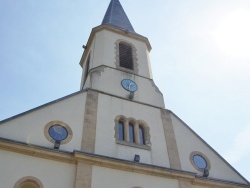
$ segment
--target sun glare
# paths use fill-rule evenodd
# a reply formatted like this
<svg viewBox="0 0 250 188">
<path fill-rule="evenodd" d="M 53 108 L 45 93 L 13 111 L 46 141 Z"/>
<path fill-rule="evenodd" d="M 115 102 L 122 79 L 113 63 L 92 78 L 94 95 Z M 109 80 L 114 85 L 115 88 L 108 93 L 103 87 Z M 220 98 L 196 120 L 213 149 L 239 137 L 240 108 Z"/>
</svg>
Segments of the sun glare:
<svg viewBox="0 0 250 188">
<path fill-rule="evenodd" d="M 248 11 L 244 9 L 239 9 L 241 10 L 234 11 L 219 22 L 218 27 L 215 33 L 214 34 L 215 39 L 219 49 L 228 55 L 235 56 L 233 57 L 249 58 L 250 56 L 250 11 Z"/>
</svg>

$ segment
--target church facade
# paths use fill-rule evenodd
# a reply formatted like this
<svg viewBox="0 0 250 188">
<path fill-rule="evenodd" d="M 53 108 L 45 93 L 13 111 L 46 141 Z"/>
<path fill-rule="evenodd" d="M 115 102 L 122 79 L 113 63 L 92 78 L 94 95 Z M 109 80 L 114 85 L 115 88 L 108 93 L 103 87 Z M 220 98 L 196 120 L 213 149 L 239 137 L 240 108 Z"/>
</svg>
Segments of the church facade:
<svg viewBox="0 0 250 188">
<path fill-rule="evenodd" d="M 82 77 L 80 91 L 43 105 L 0 122 L 0 187 L 11 188 L 146 188 L 230 188 L 250 187 L 249 182 L 240 174 L 212 148 L 171 111 L 165 108 L 163 96 L 153 80 L 149 55 L 151 46 L 147 38 L 135 32 L 119 0 L 111 0 L 101 25 L 93 28 L 90 35 L 80 62 L 82 69 Z"/>
</svg>

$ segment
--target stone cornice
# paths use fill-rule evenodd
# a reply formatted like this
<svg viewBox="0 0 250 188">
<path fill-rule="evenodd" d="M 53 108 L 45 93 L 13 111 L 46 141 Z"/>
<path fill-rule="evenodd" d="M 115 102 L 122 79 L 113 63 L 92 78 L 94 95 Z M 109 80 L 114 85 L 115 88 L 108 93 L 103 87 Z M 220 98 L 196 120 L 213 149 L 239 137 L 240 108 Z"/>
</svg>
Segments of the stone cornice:
<svg viewBox="0 0 250 188">
<path fill-rule="evenodd" d="M 48 148 L 33 145 L 29 145 L 21 142 L 17 142 L 12 140 L 1 138 L 0 139 L 0 150 L 4 150 L 17 153 L 23 154 L 36 157 L 57 161 L 69 163 L 75 163 L 72 153 L 63 151 L 56 150 Z"/>
<path fill-rule="evenodd" d="M 80 151 L 67 152 L 67 151 L 56 150 L 44 147 L 32 145 L 7 139 L 0 138 L 0 150 L 4 150 L 31 156 L 67 163 L 76 164 L 79 162 L 84 163 L 91 165 L 114 169 L 148 175 L 166 178 L 170 178 L 175 179 L 188 181 L 195 185 L 200 185 L 209 187 L 214 188 L 214 187 L 225 188 L 240 188 L 244 187 L 246 188 L 250 188 L 250 184 L 241 184 L 234 182 L 227 181 L 208 178 L 198 177 L 195 173 L 173 169 L 157 166 L 146 164 L 138 163 L 131 161 L 124 160 L 84 152 Z"/>
<path fill-rule="evenodd" d="M 76 158 L 78 162 L 79 161 L 93 165 L 98 166 L 109 168 L 126 171 L 137 173 L 144 174 L 161 177 L 176 178 L 184 178 L 191 179 L 195 177 L 195 173 L 188 172 L 182 171 L 151 165 L 146 164 L 138 163 L 131 161 L 123 160 L 104 156 L 96 155 L 78 151 L 74 151 L 74 158 Z"/>
</svg>

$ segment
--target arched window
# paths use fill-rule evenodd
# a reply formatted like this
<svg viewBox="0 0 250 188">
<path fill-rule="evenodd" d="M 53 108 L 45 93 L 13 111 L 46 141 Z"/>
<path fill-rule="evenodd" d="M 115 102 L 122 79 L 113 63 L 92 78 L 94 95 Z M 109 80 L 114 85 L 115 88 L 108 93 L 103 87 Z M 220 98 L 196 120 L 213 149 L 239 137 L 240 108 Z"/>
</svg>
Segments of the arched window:
<svg viewBox="0 0 250 188">
<path fill-rule="evenodd" d="M 119 140 L 125 140 L 124 127 L 124 123 L 121 121 L 119 121 L 118 128 L 119 136 Z"/>
<path fill-rule="evenodd" d="M 149 132 L 149 128 L 146 122 L 142 120 L 137 120 L 131 117 L 130 118 L 126 118 L 126 117 L 122 115 L 118 115 L 115 119 L 115 126 L 114 131 L 115 129 L 115 134 L 114 136 L 116 140 L 116 143 L 119 144 L 145 149 L 150 150 L 151 148 L 151 144 Z"/>
<path fill-rule="evenodd" d="M 129 141 L 132 143 L 136 142 L 135 141 L 135 136 L 134 125 L 131 123 L 129 123 Z"/>
<path fill-rule="evenodd" d="M 17 181 L 14 187 L 15 188 L 43 188 L 43 186 L 41 182 L 37 178 L 30 176 L 26 176 L 28 177 L 24 177 Z"/>
<path fill-rule="evenodd" d="M 139 127 L 139 140 L 140 144 L 143 144 L 144 146 L 145 142 L 144 131 L 144 129 L 140 124 Z"/>
<path fill-rule="evenodd" d="M 134 69 L 133 64 L 133 55 L 132 46 L 129 44 L 124 42 L 120 42 L 119 45 L 119 56 L 120 66 L 128 69 L 132 70 Z"/>
</svg>

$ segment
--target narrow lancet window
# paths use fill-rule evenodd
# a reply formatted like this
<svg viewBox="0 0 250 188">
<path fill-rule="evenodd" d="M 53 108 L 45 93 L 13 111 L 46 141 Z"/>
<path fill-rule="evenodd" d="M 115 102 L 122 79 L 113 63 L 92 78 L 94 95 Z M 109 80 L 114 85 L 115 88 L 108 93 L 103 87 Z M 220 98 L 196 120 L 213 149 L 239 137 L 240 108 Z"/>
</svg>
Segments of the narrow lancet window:
<svg viewBox="0 0 250 188">
<path fill-rule="evenodd" d="M 121 121 L 119 121 L 118 129 L 119 131 L 119 140 L 124 140 L 124 136 L 125 138 L 124 133 L 124 123 Z"/>
<path fill-rule="evenodd" d="M 133 143 L 135 142 L 134 131 L 134 125 L 131 123 L 129 123 L 129 141 Z"/>
<path fill-rule="evenodd" d="M 146 145 L 145 144 L 144 131 L 143 127 L 140 125 L 139 128 L 139 140 L 140 144 Z"/>
</svg>

